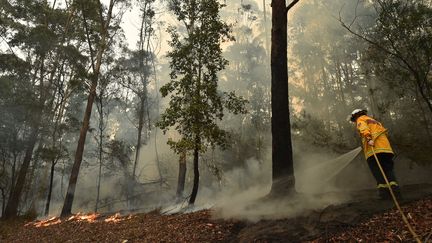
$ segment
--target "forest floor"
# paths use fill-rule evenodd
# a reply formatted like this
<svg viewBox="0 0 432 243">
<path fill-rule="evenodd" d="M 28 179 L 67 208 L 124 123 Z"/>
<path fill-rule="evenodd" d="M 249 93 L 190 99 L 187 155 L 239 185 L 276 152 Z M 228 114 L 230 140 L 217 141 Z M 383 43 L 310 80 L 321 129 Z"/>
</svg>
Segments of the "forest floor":
<svg viewBox="0 0 432 243">
<path fill-rule="evenodd" d="M 327 207 L 320 210 L 309 210 L 294 218 L 286 218 L 275 220 L 261 220 L 254 222 L 232 219 L 217 219 L 213 210 L 204 210 L 191 213 L 167 215 L 162 215 L 157 211 L 144 214 L 125 215 L 115 214 L 108 215 L 82 214 L 75 215 L 67 219 L 54 218 L 43 221 L 33 221 L 27 222 L 20 220 L 0 222 L 0 242 L 151 242 L 339 242 L 343 241 L 356 242 L 411 242 L 412 238 L 402 220 L 398 211 L 394 209 L 391 201 L 383 201 L 375 199 L 372 191 L 357 192 L 357 200 Z M 432 185 L 417 185 L 401 188 L 405 199 L 401 202 L 403 209 L 416 232 L 424 242 L 432 242 Z"/>
</svg>

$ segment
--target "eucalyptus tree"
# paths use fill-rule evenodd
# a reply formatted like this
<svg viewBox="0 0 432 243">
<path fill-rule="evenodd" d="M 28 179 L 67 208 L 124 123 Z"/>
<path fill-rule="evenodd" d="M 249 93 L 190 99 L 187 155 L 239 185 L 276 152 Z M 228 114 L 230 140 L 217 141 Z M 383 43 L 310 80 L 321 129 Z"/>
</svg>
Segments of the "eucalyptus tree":
<svg viewBox="0 0 432 243">
<path fill-rule="evenodd" d="M 169 53 L 171 71 L 170 76 L 171 80 L 160 89 L 163 97 L 170 96 L 169 106 L 161 116 L 158 126 L 165 132 L 172 127 L 182 136 L 178 141 L 172 140 L 168 142 L 177 153 L 181 153 L 182 149 L 193 152 L 194 179 L 192 192 L 188 204 L 194 204 L 198 192 L 199 182 L 199 155 L 210 146 L 216 146 L 226 147 L 228 142 L 228 133 L 219 127 L 217 122 L 223 118 L 225 109 L 235 113 L 245 112 L 243 99 L 238 97 L 233 93 L 218 92 L 218 72 L 225 68 L 227 61 L 222 56 L 221 41 L 227 41 L 232 39 L 229 26 L 219 19 L 219 11 L 223 6 L 215 0 L 171 0 L 169 4 L 170 9 L 181 23 L 186 32 L 183 37 L 174 26 L 167 29 L 171 36 L 170 45 L 172 49 Z"/>
<path fill-rule="evenodd" d="M 271 122 L 272 138 L 272 194 L 277 195 L 283 194 L 294 190 L 295 185 L 292 150 L 289 104 L 288 81 L 287 44 L 287 17 L 288 11 L 300 0 L 294 0 L 287 5 L 286 0 L 272 0 L 272 21 L 271 44 L 271 96 L 272 118 Z"/>
<path fill-rule="evenodd" d="M 104 53 L 111 43 L 110 39 L 116 32 L 119 27 L 122 15 L 114 13 L 115 7 L 121 4 L 127 4 L 129 1 L 119 0 L 110 0 L 107 7 L 98 0 L 85 1 L 83 0 L 78 0 L 74 2 L 77 9 L 80 9 L 82 21 L 82 25 L 85 32 L 89 53 L 89 58 L 92 71 L 87 74 L 90 82 L 88 90 L 88 98 L 75 154 L 74 162 L 69 180 L 68 188 L 61 214 L 62 217 L 70 215 L 72 210 L 72 206 L 74 198 L 76 185 L 83 156 L 86 138 L 89 127 L 93 104 L 96 97 L 96 91 L 103 62 Z"/>
</svg>

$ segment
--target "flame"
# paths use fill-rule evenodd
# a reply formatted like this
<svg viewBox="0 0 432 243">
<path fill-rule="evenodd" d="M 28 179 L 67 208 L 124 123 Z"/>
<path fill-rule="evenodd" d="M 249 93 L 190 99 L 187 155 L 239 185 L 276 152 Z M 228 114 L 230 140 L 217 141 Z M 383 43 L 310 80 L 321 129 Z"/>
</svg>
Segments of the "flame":
<svg viewBox="0 0 432 243">
<path fill-rule="evenodd" d="M 90 223 L 95 222 L 96 220 L 100 215 L 98 213 L 94 213 L 88 214 L 76 213 L 78 214 L 73 215 L 66 220 L 69 221 L 73 220 L 80 221 L 86 221 Z"/>
<path fill-rule="evenodd" d="M 97 221 L 97 220 L 101 220 L 103 219 L 100 219 L 100 214 L 96 213 L 85 214 L 81 213 L 77 213 L 77 214 L 71 216 L 67 219 L 64 221 L 79 221 L 77 222 L 85 221 L 89 223 L 93 223 Z M 59 224 L 63 221 L 58 217 L 51 217 L 51 218 L 44 220 L 39 220 L 30 222 L 24 225 L 27 226 L 33 226 L 38 228 L 41 227 L 45 227 L 53 225 Z M 117 213 L 103 220 L 105 222 L 110 223 L 116 223 L 124 220 L 128 220 L 132 218 L 134 216 L 130 215 L 126 216 L 128 217 L 123 216 L 119 213 Z"/>
<path fill-rule="evenodd" d="M 60 218 L 56 217 L 52 217 L 46 220 L 43 220 L 34 222 L 30 222 L 24 225 L 27 226 L 34 226 L 38 228 L 41 227 L 45 227 L 61 223 L 61 222 Z"/>
<path fill-rule="evenodd" d="M 116 213 L 116 214 L 105 219 L 104 222 L 115 222 L 113 223 L 119 222 L 125 219 L 122 219 L 120 213 Z"/>
<path fill-rule="evenodd" d="M 116 213 L 116 214 L 109 217 L 104 220 L 104 222 L 112 222 L 114 223 L 126 220 L 129 220 L 133 218 L 134 216 L 131 214 L 130 214 L 126 217 L 127 216 L 123 216 L 119 213 Z"/>
</svg>

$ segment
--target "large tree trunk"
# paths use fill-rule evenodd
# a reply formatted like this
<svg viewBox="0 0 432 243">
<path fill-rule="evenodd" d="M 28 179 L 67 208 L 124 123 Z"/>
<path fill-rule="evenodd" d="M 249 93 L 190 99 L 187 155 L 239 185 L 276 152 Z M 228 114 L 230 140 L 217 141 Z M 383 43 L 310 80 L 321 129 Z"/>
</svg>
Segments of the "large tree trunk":
<svg viewBox="0 0 432 243">
<path fill-rule="evenodd" d="M 179 167 L 178 182 L 176 196 L 176 200 L 179 201 L 180 201 L 183 195 L 185 185 L 186 173 L 187 168 L 186 165 L 186 152 L 182 152 L 180 153 L 179 162 Z"/>
<path fill-rule="evenodd" d="M 199 184 L 199 155 L 200 139 L 198 135 L 197 134 L 195 140 L 194 155 L 194 159 L 193 163 L 194 167 L 194 174 L 193 187 L 190 199 L 189 201 L 189 205 L 193 205 L 195 202 L 198 190 Z"/>
<path fill-rule="evenodd" d="M 271 194 L 276 195 L 285 194 L 294 190 L 295 185 L 293 163 L 291 135 L 290 124 L 289 107 L 288 80 L 287 51 L 287 8 L 285 0 L 272 0 L 272 11 L 271 68 L 271 89 L 272 95 L 271 99 L 272 113 L 271 125 L 272 133 L 272 183 Z"/>
</svg>

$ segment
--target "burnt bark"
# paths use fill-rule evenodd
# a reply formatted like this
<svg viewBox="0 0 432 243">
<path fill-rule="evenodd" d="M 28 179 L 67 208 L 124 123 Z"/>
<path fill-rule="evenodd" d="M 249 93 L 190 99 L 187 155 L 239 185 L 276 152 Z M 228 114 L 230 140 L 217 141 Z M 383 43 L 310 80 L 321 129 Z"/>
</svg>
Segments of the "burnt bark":
<svg viewBox="0 0 432 243">
<path fill-rule="evenodd" d="M 292 2 L 287 8 L 285 0 L 272 0 L 272 22 L 271 45 L 271 89 L 272 95 L 271 99 L 272 113 L 271 125 L 272 135 L 272 183 L 271 194 L 277 195 L 293 191 L 295 186 L 290 125 L 289 106 L 288 79 L 287 44 L 287 12 L 297 1 Z"/>
</svg>

